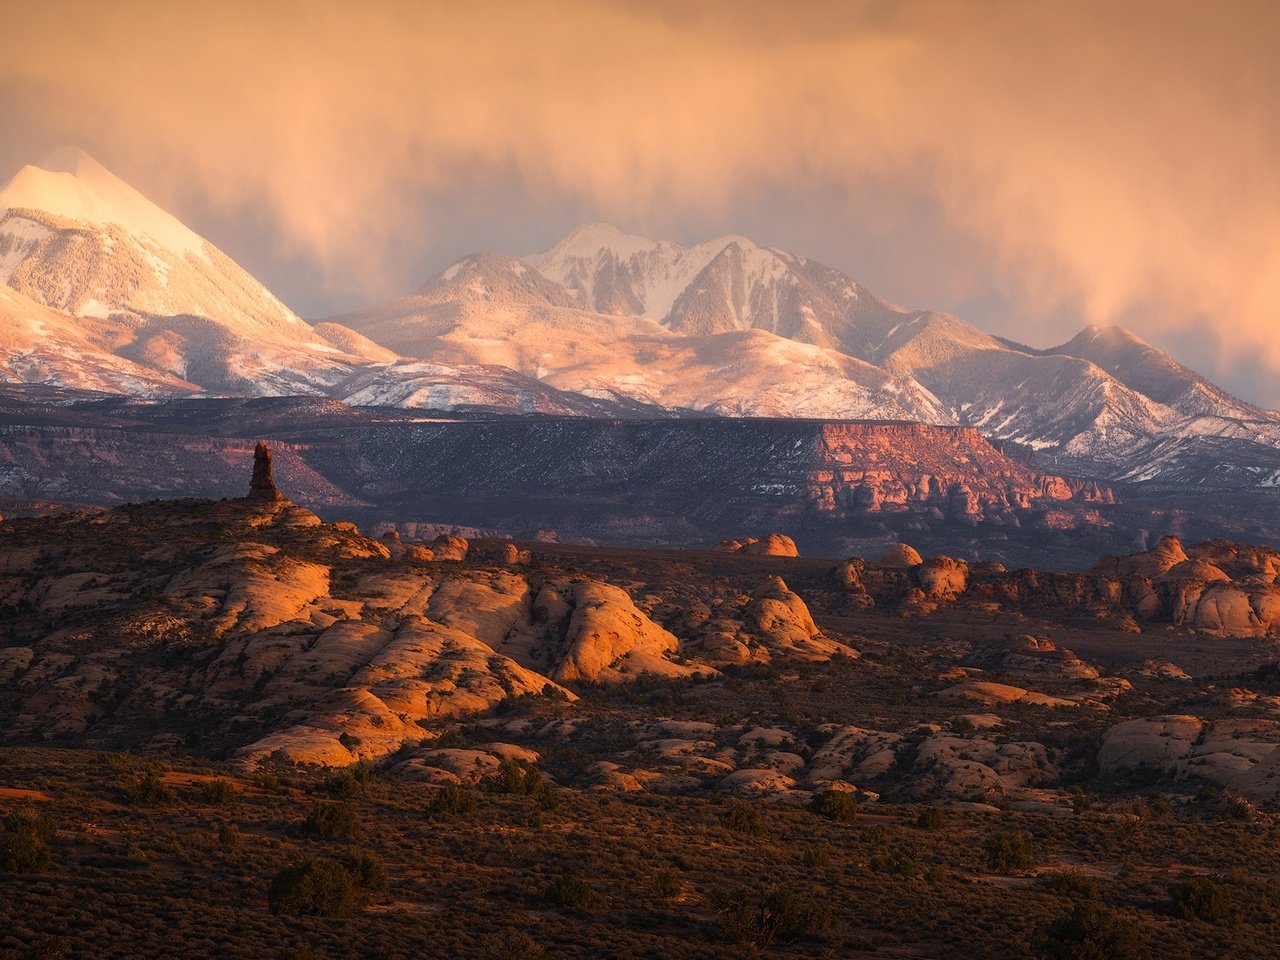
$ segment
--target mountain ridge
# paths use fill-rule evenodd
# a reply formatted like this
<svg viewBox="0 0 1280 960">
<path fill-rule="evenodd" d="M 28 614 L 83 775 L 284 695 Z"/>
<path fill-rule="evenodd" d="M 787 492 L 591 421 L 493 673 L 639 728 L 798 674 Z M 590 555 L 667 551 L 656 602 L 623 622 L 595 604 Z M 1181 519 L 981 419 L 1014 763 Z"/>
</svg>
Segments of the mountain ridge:
<svg viewBox="0 0 1280 960">
<path fill-rule="evenodd" d="M 469 254 L 430 278 L 412 295 L 309 325 L 232 260 L 78 149 L 63 147 L 0 186 L 0 314 L 7 323 L 0 377 L 132 394 L 315 395 L 374 405 L 626 417 L 645 410 L 712 415 L 887 420 L 975 426 L 995 440 L 1051 454 L 1074 472 L 1111 479 L 1198 476 L 1211 483 L 1215 470 L 1264 484 L 1280 473 L 1280 414 L 1245 403 L 1123 328 L 1089 326 L 1061 345 L 1040 350 L 988 334 L 960 317 L 890 304 L 838 269 L 731 234 L 690 246 L 632 235 L 604 223 L 585 224 L 548 250 L 522 257 L 498 253 Z M 1231 470 L 1233 449 L 1249 470 Z"/>
</svg>

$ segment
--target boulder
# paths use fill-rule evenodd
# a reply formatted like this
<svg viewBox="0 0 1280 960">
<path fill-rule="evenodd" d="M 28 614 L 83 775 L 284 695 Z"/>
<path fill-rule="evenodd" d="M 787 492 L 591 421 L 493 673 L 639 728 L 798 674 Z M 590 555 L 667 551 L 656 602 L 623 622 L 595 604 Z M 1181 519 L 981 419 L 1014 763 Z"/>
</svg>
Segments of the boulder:
<svg viewBox="0 0 1280 960">
<path fill-rule="evenodd" d="M 460 561 L 465 560 L 469 549 L 469 542 L 463 537 L 442 533 L 431 542 L 430 549 L 435 560 Z"/>
<path fill-rule="evenodd" d="M 879 563 L 884 566 L 891 567 L 918 567 L 923 561 L 920 554 L 912 547 L 904 543 L 896 543 L 887 548 L 880 558 Z"/>
<path fill-rule="evenodd" d="M 563 624 L 563 632 L 552 640 L 550 677 L 561 681 L 616 682 L 648 673 L 664 676 L 685 676 L 711 671 L 707 668 L 679 664 L 670 659 L 680 648 L 677 638 L 636 608 L 630 596 L 618 587 L 593 581 L 557 581 L 543 586 L 534 603 L 534 609 L 552 625 Z"/>
<path fill-rule="evenodd" d="M 966 561 L 940 555 L 914 567 L 918 585 L 926 598 L 933 601 L 944 600 L 954 600 L 964 593 L 968 583 L 969 567 Z"/>
<path fill-rule="evenodd" d="M 788 587 L 781 577 L 773 576 L 766 579 L 757 589 L 747 609 L 747 628 L 756 633 L 773 654 L 779 653 L 798 658 L 817 661 L 826 660 L 836 653 L 852 656 L 859 655 L 849 647 L 824 637 L 814 621 L 804 601 Z"/>
</svg>

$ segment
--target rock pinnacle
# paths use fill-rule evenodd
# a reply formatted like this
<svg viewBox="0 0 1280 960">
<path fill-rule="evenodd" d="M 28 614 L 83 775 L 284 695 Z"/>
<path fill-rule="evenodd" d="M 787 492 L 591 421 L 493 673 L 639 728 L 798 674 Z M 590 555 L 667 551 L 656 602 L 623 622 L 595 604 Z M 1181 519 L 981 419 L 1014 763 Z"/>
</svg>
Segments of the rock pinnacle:
<svg viewBox="0 0 1280 960">
<path fill-rule="evenodd" d="M 281 495 L 273 479 L 272 464 L 272 453 L 265 443 L 260 442 L 255 446 L 253 471 L 250 486 L 249 499 L 268 499 L 273 500 L 280 499 Z"/>
</svg>

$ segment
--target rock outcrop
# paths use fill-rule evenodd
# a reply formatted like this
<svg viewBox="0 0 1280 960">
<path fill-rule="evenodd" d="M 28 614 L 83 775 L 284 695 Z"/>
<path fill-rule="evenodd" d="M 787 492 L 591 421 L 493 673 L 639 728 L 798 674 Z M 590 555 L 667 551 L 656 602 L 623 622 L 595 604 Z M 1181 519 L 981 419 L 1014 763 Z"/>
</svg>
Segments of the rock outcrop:
<svg viewBox="0 0 1280 960">
<path fill-rule="evenodd" d="M 923 561 L 919 552 L 909 545 L 904 543 L 896 543 L 887 548 L 878 560 L 879 564 L 888 567 L 918 567 Z"/>
<path fill-rule="evenodd" d="M 1189 715 L 1169 715 L 1127 721 L 1111 727 L 1103 737 L 1098 754 L 1098 768 L 1104 776 L 1136 776 L 1147 783 L 1154 777 L 1175 781 L 1200 779 L 1256 803 L 1273 803 L 1280 799 L 1280 721 L 1256 719 L 1228 719 L 1212 721 Z"/>
<path fill-rule="evenodd" d="M 430 545 L 430 549 L 433 559 L 438 560 L 462 561 L 466 559 L 469 548 L 469 543 L 465 537 L 442 533 L 435 538 Z"/>
<path fill-rule="evenodd" d="M 273 474 L 271 451 L 265 443 L 260 442 L 255 446 L 253 472 L 251 477 L 249 498 L 256 500 L 273 500 L 280 499 L 282 495 L 276 486 Z"/>
<path fill-rule="evenodd" d="M 838 653 L 848 656 L 857 656 L 857 652 L 843 644 L 827 639 L 815 623 L 806 604 L 798 595 L 789 589 L 780 576 L 767 578 L 758 588 L 747 610 L 748 628 L 758 635 L 771 654 L 778 654 L 808 660 L 826 660 Z"/>
<path fill-rule="evenodd" d="M 714 548 L 719 551 L 738 553 L 745 555 L 760 556 L 799 557 L 799 552 L 791 537 L 776 533 L 770 533 L 760 538 L 752 537 L 737 539 L 723 540 Z"/>
</svg>

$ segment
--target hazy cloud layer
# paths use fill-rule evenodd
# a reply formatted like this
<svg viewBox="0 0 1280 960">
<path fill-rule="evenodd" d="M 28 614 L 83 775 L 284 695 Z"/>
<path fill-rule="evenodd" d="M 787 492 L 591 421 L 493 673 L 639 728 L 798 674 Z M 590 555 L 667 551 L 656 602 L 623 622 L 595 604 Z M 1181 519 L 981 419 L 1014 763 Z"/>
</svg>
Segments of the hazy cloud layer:
<svg viewBox="0 0 1280 960">
<path fill-rule="evenodd" d="M 1040 344 L 1065 340 L 1082 321 L 1123 322 L 1266 403 L 1278 404 L 1280 276 L 1280 4 L 1259 2 L 881 2 L 806 4 L 798 14 L 768 3 L 712 6 L 560 3 L 372 4 L 368 11 L 343 3 L 60 3 L 29 4 L 8 13 L 6 56 L 0 70 L 1 161 L 13 168 L 59 142 L 76 141 L 229 250 L 303 312 L 407 290 L 454 256 L 479 246 L 518 252 L 547 245 L 581 218 L 613 220 L 633 229 L 685 239 L 732 230 L 820 257 L 907 305 L 951 308 L 990 328 Z"/>
</svg>

